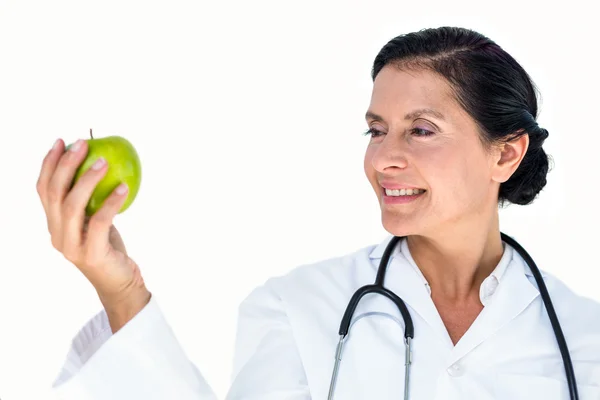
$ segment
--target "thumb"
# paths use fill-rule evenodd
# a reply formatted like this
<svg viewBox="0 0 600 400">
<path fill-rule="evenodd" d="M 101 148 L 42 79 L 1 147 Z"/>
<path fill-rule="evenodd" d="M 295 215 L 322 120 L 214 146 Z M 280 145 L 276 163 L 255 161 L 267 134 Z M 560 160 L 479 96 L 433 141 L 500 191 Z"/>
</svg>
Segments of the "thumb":
<svg viewBox="0 0 600 400">
<path fill-rule="evenodd" d="M 120 184 L 105 200 L 101 208 L 92 215 L 89 219 L 87 231 L 87 241 L 86 245 L 92 259 L 105 256 L 107 249 L 111 248 L 114 243 L 121 246 L 119 251 L 124 250 L 124 245 L 121 238 L 113 224 L 113 220 L 126 200 L 128 191 L 126 184 Z M 117 239 L 113 243 L 111 239 Z"/>
<path fill-rule="evenodd" d="M 124 254 L 124 255 L 128 255 L 127 252 L 124 242 L 120 234 L 114 225 L 111 225 L 110 229 L 109 230 L 109 239 L 108 237 L 109 242 L 115 250 L 116 250 Z"/>
</svg>

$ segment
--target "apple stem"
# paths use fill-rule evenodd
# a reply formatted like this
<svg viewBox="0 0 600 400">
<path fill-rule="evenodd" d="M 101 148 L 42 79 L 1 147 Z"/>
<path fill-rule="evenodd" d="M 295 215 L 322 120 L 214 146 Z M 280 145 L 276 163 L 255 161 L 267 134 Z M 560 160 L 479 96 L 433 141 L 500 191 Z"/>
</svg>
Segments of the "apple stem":
<svg viewBox="0 0 600 400">
<path fill-rule="evenodd" d="M 92 128 L 90 128 L 90 135 L 91 139 L 93 139 L 92 130 Z"/>
</svg>

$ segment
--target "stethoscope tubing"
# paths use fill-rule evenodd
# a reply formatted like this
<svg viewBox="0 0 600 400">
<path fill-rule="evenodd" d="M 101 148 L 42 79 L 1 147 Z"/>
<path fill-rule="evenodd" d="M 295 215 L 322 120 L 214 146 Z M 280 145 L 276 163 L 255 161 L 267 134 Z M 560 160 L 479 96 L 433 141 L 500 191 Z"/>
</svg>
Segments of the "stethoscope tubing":
<svg viewBox="0 0 600 400">
<path fill-rule="evenodd" d="M 395 247 L 403 237 L 399 236 L 394 236 L 387 245 L 381 259 L 374 284 L 366 285 L 358 289 L 351 298 L 341 321 L 339 331 L 339 340 L 336 350 L 335 361 L 329 391 L 328 400 L 332 400 L 334 394 L 342 356 L 343 347 L 348 334 L 353 316 L 360 301 L 367 294 L 378 294 L 388 298 L 397 306 L 404 321 L 405 327 L 404 335 L 406 352 L 405 357 L 405 376 L 404 399 L 409 400 L 409 380 L 412 357 L 411 342 L 414 338 L 414 325 L 409 311 L 402 299 L 391 291 L 384 287 L 384 282 L 391 255 Z M 569 350 L 563 332 L 546 286 L 539 269 L 530 255 L 516 240 L 501 232 L 501 239 L 515 249 L 525 261 L 530 269 L 536 281 L 556 338 L 563 362 L 571 400 L 579 400 L 575 375 Z"/>
</svg>

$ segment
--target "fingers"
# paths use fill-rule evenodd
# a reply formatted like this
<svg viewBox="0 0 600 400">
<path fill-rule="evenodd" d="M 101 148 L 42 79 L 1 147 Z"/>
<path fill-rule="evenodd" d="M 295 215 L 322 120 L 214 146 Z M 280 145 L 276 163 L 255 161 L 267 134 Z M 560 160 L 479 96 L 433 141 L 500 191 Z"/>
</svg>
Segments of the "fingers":
<svg viewBox="0 0 600 400">
<path fill-rule="evenodd" d="M 79 140 L 68 149 L 60 157 L 48 185 L 46 196 L 50 229 L 53 232 L 62 229 L 62 208 L 63 202 L 70 188 L 78 166 L 83 162 L 87 152 L 87 142 L 83 140 Z"/>
<path fill-rule="evenodd" d="M 86 207 L 93 192 L 106 173 L 108 165 L 104 159 L 99 160 L 82 174 L 74 186 L 73 181 L 78 168 L 86 157 L 88 151 L 87 142 L 82 139 L 66 149 L 63 141 L 59 139 L 45 157 L 41 168 L 36 187 L 46 213 L 53 246 L 67 258 L 81 269 L 104 262 L 111 249 L 110 234 L 113 220 L 127 199 L 128 191 L 127 185 L 120 184 L 103 203 L 102 207 L 91 216 L 86 216 Z"/>
<path fill-rule="evenodd" d="M 88 246 L 86 257 L 91 260 L 96 260 L 103 259 L 110 248 L 108 241 L 110 231 L 114 218 L 118 213 L 127 198 L 128 188 L 126 184 L 122 183 L 107 197 L 100 209 L 89 218 L 86 242 L 95 244 L 92 246 Z"/>
<path fill-rule="evenodd" d="M 80 178 L 74 186 L 69 191 L 64 200 L 61 211 L 61 215 L 63 226 L 63 250 L 65 255 L 76 254 L 82 244 L 83 240 L 82 234 L 86 228 L 84 225 L 86 219 L 85 210 L 87 204 L 96 186 L 104 176 L 107 170 L 107 163 L 103 158 L 99 158 Z"/>
<path fill-rule="evenodd" d="M 62 140 L 58 139 L 54 144 L 43 160 L 40 173 L 36 185 L 37 191 L 45 211 L 47 212 L 47 197 L 49 182 L 55 170 L 61 155 L 63 154 L 63 148 L 64 144 Z"/>
</svg>

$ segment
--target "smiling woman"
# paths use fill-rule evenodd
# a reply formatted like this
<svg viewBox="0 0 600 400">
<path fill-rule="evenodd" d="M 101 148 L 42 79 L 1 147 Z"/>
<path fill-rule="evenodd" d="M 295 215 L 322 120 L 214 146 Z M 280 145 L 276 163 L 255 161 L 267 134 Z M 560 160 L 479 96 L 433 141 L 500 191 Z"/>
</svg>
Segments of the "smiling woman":
<svg viewBox="0 0 600 400">
<path fill-rule="evenodd" d="M 364 157 L 364 170 L 380 205 L 382 224 L 391 235 L 379 244 L 369 245 L 354 252 L 298 268 L 255 289 L 240 306 L 230 400 L 389 399 L 489 400 L 496 399 L 600 399 L 600 304 L 575 294 L 556 277 L 539 270 L 529 255 L 515 240 L 499 231 L 499 206 L 505 203 L 529 205 L 545 186 L 549 163 L 542 146 L 549 133 L 536 122 L 538 107 L 534 84 L 518 62 L 489 38 L 468 29 L 444 27 L 399 35 L 384 46 L 374 61 L 372 97 L 366 116 L 370 138 Z M 90 222 L 87 238 L 81 237 L 85 204 L 106 169 L 91 171 L 70 191 L 68 183 L 88 148 L 64 153 L 62 140 L 46 156 L 37 185 L 55 247 L 77 266 L 95 287 L 104 307 L 74 338 L 73 347 L 54 386 L 59 399 L 160 400 L 170 398 L 181 400 L 215 399 L 214 392 L 184 352 L 141 275 L 141 270 L 129 257 L 111 222 L 124 199 L 116 193 Z M 202 315 L 194 306 L 190 315 Z"/>
<path fill-rule="evenodd" d="M 371 140 L 365 156 L 365 172 L 381 203 L 383 223 L 387 230 L 399 236 L 417 235 L 408 239 L 415 254 L 423 247 L 414 242 L 417 237 L 459 237 L 463 245 L 446 240 L 448 249 L 437 252 L 446 259 L 449 254 L 463 251 L 461 247 L 473 243 L 462 239 L 476 236 L 481 244 L 483 239 L 490 238 L 489 254 L 482 256 L 491 262 L 481 270 L 489 275 L 502 252 L 498 237 L 497 204 L 507 202 L 523 205 L 531 203 L 545 185 L 549 159 L 541 146 L 549 133 L 536 124 L 537 104 L 534 86 L 527 74 L 513 58 L 485 37 L 454 29 L 438 29 L 409 34 L 390 41 L 377 56 L 373 69 L 374 86 L 370 106 L 366 114 Z M 403 189 L 408 198 L 398 198 Z M 464 255 L 474 251 L 464 249 Z M 384 189 L 397 189 L 398 193 Z M 401 203 L 404 207 L 392 207 Z"/>
<path fill-rule="evenodd" d="M 374 84 L 370 106 L 366 114 L 371 140 L 365 155 L 365 172 L 379 199 L 384 227 L 396 236 L 406 236 L 412 254 L 425 278 L 433 289 L 432 297 L 454 343 L 458 342 L 482 310 L 478 289 L 483 281 L 496 267 L 505 250 L 499 236 L 498 203 L 510 202 L 523 205 L 531 203 L 546 183 L 549 160 L 541 146 L 549 134 L 536 123 L 537 105 L 534 85 L 528 75 L 512 57 L 487 38 L 469 31 L 451 28 L 426 30 L 392 39 L 376 57 L 372 73 Z"/>
</svg>

